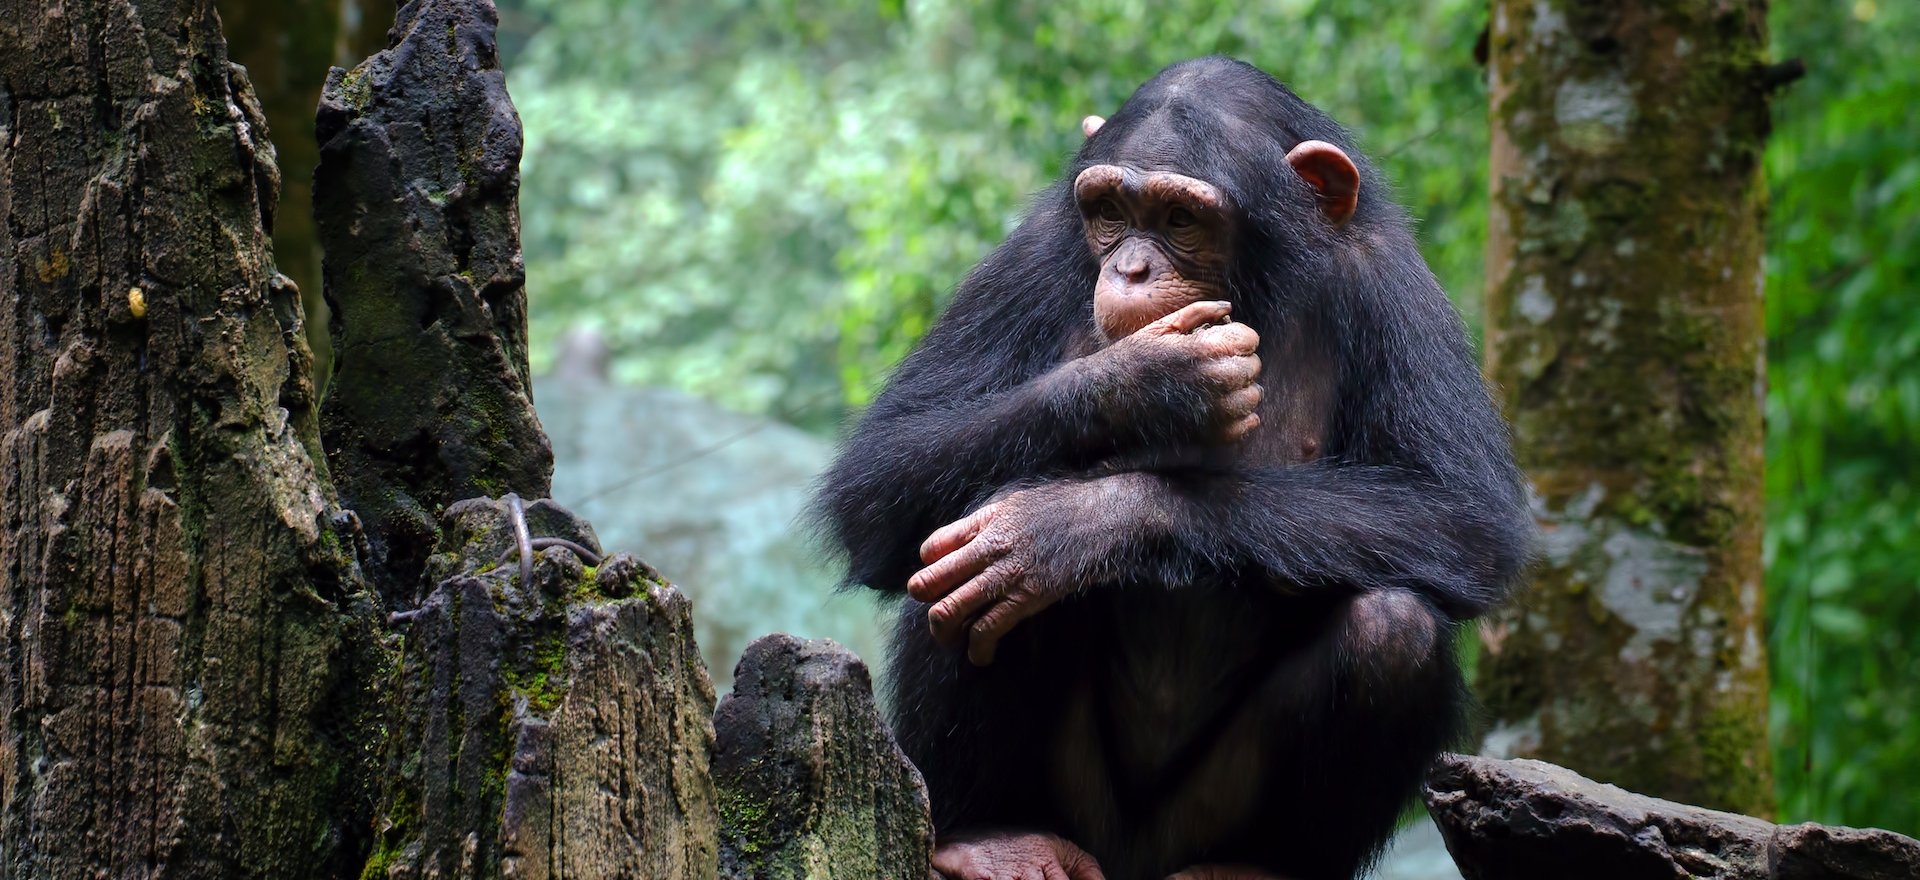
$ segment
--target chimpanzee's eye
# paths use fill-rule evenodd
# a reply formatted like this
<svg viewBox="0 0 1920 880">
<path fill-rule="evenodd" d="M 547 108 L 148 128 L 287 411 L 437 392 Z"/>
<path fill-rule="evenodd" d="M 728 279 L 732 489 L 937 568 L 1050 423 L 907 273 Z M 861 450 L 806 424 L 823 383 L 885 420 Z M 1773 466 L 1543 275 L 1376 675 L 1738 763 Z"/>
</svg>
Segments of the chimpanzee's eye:
<svg viewBox="0 0 1920 880">
<path fill-rule="evenodd" d="M 1100 202 L 1096 213 L 1101 220 L 1109 222 L 1124 222 L 1124 215 L 1119 206 L 1113 200 L 1105 199 Z"/>
<path fill-rule="evenodd" d="M 1182 229 L 1192 226 L 1196 221 L 1194 214 L 1186 208 L 1176 206 L 1169 211 L 1166 222 L 1169 228 L 1176 229 Z"/>
</svg>

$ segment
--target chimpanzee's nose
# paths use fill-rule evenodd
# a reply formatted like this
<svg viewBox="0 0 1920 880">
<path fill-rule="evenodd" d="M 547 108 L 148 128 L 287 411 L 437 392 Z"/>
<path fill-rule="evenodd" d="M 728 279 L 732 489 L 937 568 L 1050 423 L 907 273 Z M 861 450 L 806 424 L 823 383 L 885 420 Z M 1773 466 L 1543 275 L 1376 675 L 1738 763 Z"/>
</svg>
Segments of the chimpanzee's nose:
<svg viewBox="0 0 1920 880">
<path fill-rule="evenodd" d="M 1128 283 L 1137 284 L 1145 282 L 1150 274 L 1151 266 L 1143 248 L 1129 247 L 1119 257 L 1117 268 Z"/>
</svg>

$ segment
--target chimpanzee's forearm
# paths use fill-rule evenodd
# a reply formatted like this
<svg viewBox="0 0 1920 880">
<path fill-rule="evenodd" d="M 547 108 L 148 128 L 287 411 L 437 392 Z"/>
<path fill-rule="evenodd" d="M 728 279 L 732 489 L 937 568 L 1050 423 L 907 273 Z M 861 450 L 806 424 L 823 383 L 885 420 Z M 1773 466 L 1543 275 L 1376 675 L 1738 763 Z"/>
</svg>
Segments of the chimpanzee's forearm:
<svg viewBox="0 0 1920 880">
<path fill-rule="evenodd" d="M 1135 473 L 1105 478 L 1098 494 L 1122 493 L 1099 504 L 1100 516 L 1077 515 L 1079 523 L 1035 554 L 1084 582 L 1111 572 L 1172 585 L 1225 576 L 1271 583 L 1295 590 L 1404 588 L 1422 594 L 1455 620 L 1476 616 L 1500 600 L 1514 583 L 1526 559 L 1529 526 L 1517 509 L 1499 496 L 1500 489 L 1440 485 L 1398 468 L 1317 463 L 1242 471 Z"/>
<path fill-rule="evenodd" d="M 907 546 L 898 535 L 924 536 L 960 517 L 1007 484 L 1081 471 L 1118 448 L 1118 431 L 1103 414 L 1112 410 L 1116 392 L 1074 361 L 1010 389 L 969 398 L 908 404 L 884 399 L 868 414 L 823 482 L 818 512 L 849 554 L 852 581 L 885 590 L 903 589 L 906 577 L 918 568 L 917 546 Z"/>
</svg>

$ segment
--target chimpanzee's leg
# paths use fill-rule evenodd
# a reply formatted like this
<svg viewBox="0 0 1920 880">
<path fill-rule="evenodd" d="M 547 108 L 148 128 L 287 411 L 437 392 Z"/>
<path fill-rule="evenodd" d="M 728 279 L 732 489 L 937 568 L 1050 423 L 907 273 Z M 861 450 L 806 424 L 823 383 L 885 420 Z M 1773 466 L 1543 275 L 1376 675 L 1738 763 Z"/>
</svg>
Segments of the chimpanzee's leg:
<svg viewBox="0 0 1920 880">
<path fill-rule="evenodd" d="M 1434 755 L 1456 741 L 1462 729 L 1464 695 L 1453 647 L 1453 624 L 1413 593 L 1388 589 L 1355 596 L 1311 651 L 1291 657 L 1262 688 L 1258 727 L 1271 756 L 1265 767 L 1266 789 L 1240 834 L 1208 854 L 1207 863 L 1256 865 L 1276 875 L 1297 880 L 1347 880 L 1376 855 L 1417 790 Z"/>
<path fill-rule="evenodd" d="M 1104 880 L 1096 861 L 1076 845 L 1047 830 L 1047 800 L 1043 791 L 1045 747 L 1060 711 L 1058 694 L 1076 674 L 1075 663 L 1059 659 L 1057 648 L 1075 643 L 1073 628 L 1059 626 L 1058 618 L 1038 621 L 1005 641 L 994 665 L 974 668 L 961 653 L 937 645 L 928 634 L 925 604 L 905 602 L 894 635 L 890 681 L 896 739 L 921 772 L 929 790 L 938 837 L 934 863 L 938 875 L 956 880 Z"/>
</svg>

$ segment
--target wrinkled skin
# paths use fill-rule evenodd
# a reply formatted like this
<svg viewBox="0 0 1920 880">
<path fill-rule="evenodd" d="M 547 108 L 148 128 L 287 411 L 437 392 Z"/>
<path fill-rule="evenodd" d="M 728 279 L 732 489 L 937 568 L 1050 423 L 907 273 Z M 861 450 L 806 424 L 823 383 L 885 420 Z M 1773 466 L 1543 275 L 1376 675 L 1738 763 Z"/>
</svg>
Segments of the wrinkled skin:
<svg viewBox="0 0 1920 880">
<path fill-rule="evenodd" d="M 951 880 L 1106 880 L 1094 859 L 1075 845 L 1055 835 L 1011 832 L 974 835 L 951 841 L 942 841 L 933 858 L 934 869 Z"/>
<path fill-rule="evenodd" d="M 1093 293 L 1094 317 L 1105 340 L 1121 339 L 1152 322 L 1202 300 L 1223 299 L 1234 225 L 1225 195 L 1208 182 L 1166 171 L 1142 172 L 1122 166 L 1101 164 L 1089 168 L 1076 177 L 1075 190 L 1087 243 L 1102 265 Z"/>
<path fill-rule="evenodd" d="M 1261 423 L 1256 411 L 1265 393 L 1257 383 L 1261 364 L 1256 353 L 1261 340 L 1256 332 L 1245 324 L 1228 323 L 1231 303 L 1217 300 L 1205 300 L 1185 305 L 1142 326 L 1125 337 L 1072 365 L 1088 371 L 1096 382 L 1141 384 L 1170 375 L 1187 377 L 1203 394 L 1208 412 L 1200 421 L 1209 432 L 1190 439 L 1203 444 L 1225 445 L 1240 442 Z M 1157 417 L 1157 413 L 1114 413 L 1115 421 Z"/>
<path fill-rule="evenodd" d="M 1226 58 L 1176 64 L 1137 91 L 1110 121 L 1087 118 L 1088 143 L 1024 222 L 962 282 L 950 305 L 864 413 L 823 483 L 816 509 L 856 582 L 901 598 L 889 674 L 894 735 L 928 782 L 940 872 L 965 880 L 1168 880 L 1349 880 L 1379 852 L 1434 756 L 1464 734 L 1461 686 L 1450 635 L 1520 584 L 1532 525 L 1505 432 L 1451 305 L 1423 264 L 1406 219 L 1371 188 L 1376 176 L 1337 124 L 1268 75 Z"/>
<path fill-rule="evenodd" d="M 909 595 L 932 606 L 927 615 L 933 635 L 944 645 L 966 645 L 969 659 L 978 666 L 992 663 L 999 642 L 1015 625 L 1088 584 L 1090 572 L 1048 571 L 1035 550 L 1041 537 L 1092 544 L 1102 540 L 1101 512 L 1125 507 L 1130 498 L 1126 474 L 1082 483 L 1061 483 L 1015 491 L 938 530 L 925 541 L 919 553 L 926 566 L 908 581 Z M 1185 361 L 1194 374 L 1204 377 L 1210 396 L 1215 443 L 1236 443 L 1261 424 L 1255 409 L 1260 401 L 1258 335 L 1244 324 L 1207 324 L 1226 316 L 1228 304 L 1210 301 L 1193 304 L 1151 323 L 1086 360 L 1095 362 L 1090 368 L 1111 373 L 1172 360 Z"/>
<path fill-rule="evenodd" d="M 933 859 L 934 870 L 949 880 L 1106 880 L 1094 858 L 1070 842 L 1053 834 L 1016 832 L 971 835 L 941 843 Z M 1285 880 L 1250 866 L 1205 864 L 1193 866 L 1170 876 L 1167 880 Z"/>
</svg>

